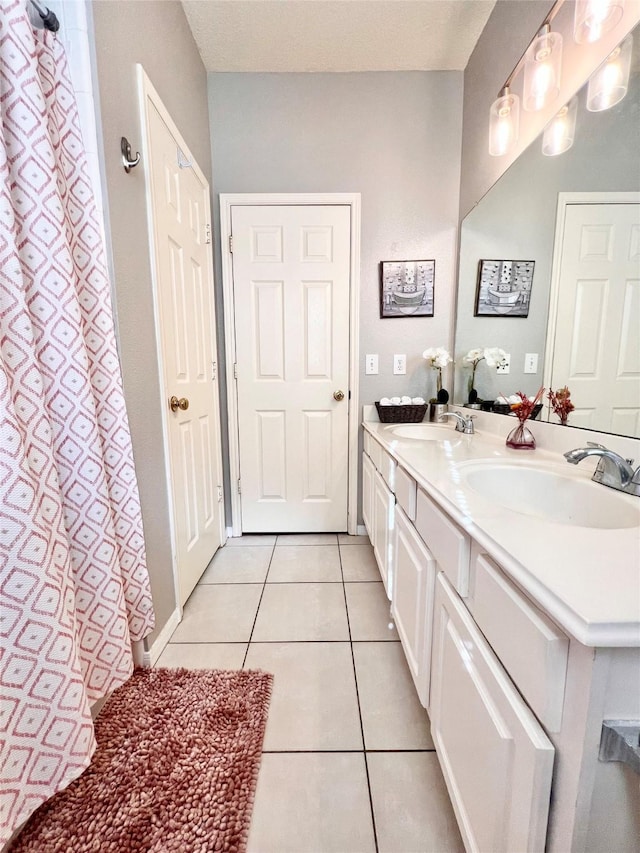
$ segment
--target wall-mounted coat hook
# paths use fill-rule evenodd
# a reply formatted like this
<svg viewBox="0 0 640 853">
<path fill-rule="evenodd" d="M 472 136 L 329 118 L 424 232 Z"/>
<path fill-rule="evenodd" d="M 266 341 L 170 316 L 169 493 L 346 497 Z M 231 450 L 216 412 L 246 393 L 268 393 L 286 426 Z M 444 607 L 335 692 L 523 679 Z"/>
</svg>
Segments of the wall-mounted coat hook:
<svg viewBox="0 0 640 853">
<path fill-rule="evenodd" d="M 139 152 L 136 152 L 135 160 L 131 158 L 131 146 L 127 138 L 123 136 L 121 139 L 121 150 L 123 166 L 126 173 L 130 172 L 131 168 L 135 167 L 140 161 L 141 156 Z"/>
</svg>

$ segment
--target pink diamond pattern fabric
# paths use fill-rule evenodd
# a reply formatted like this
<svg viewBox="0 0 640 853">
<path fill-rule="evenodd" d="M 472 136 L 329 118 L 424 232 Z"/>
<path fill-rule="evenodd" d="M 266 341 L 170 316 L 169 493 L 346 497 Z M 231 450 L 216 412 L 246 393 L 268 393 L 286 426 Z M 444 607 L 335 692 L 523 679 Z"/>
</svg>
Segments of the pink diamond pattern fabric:
<svg viewBox="0 0 640 853">
<path fill-rule="evenodd" d="M 0 825 L 0 844 L 45 800 L 68 785 L 88 766 L 95 747 L 90 705 L 125 682 L 133 671 L 131 642 L 142 639 L 153 628 L 154 616 L 145 556 L 141 511 L 119 365 L 101 229 L 87 171 L 75 100 L 62 45 L 52 33 L 32 30 L 23 0 L 0 0 Z"/>
</svg>

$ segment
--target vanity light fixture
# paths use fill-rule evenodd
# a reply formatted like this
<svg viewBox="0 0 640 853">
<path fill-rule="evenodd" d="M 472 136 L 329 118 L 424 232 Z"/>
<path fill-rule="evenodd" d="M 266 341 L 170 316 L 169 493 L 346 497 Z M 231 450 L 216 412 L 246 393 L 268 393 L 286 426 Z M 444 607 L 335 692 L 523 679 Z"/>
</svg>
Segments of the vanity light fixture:
<svg viewBox="0 0 640 853">
<path fill-rule="evenodd" d="M 538 32 L 507 78 L 498 97 L 491 106 L 490 113 L 489 153 L 493 156 L 500 156 L 507 153 L 511 150 L 518 138 L 520 98 L 509 90 L 512 82 L 524 66 L 523 107 L 529 111 L 541 109 L 553 100 L 559 93 L 562 47 L 562 36 L 556 32 L 551 32 L 550 25 L 565 0 L 556 0 Z"/>
<path fill-rule="evenodd" d="M 575 96 L 558 112 L 544 130 L 542 145 L 542 153 L 546 156 L 556 156 L 565 152 L 573 145 L 575 133 L 578 100 Z"/>
<path fill-rule="evenodd" d="M 557 32 L 551 32 L 549 23 L 545 23 L 525 53 L 524 74 L 523 107 L 528 111 L 538 111 L 546 107 L 559 95 L 560 87 L 562 52 L 562 36 Z"/>
<path fill-rule="evenodd" d="M 592 75 L 589 80 L 587 92 L 587 109 L 592 112 L 602 111 L 608 109 L 621 101 L 627 93 L 630 75 L 633 40 L 632 35 L 628 35 L 608 57 L 605 61 Z"/>
<path fill-rule="evenodd" d="M 509 152 L 513 147 L 518 139 L 519 127 L 519 97 L 515 94 L 510 92 L 509 86 L 506 85 L 491 106 L 490 115 L 489 154 L 493 156 L 501 156 Z"/>
<path fill-rule="evenodd" d="M 579 44 L 596 42 L 605 34 L 618 24 L 624 12 L 624 0 L 576 0 L 575 8 L 573 33 L 575 42 Z"/>
</svg>

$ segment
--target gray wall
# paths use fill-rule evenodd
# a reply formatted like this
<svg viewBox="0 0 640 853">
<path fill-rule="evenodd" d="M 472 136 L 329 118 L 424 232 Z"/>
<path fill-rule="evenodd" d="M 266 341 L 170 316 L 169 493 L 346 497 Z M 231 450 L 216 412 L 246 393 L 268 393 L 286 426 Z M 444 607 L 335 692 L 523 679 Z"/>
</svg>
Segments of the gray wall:
<svg viewBox="0 0 640 853">
<path fill-rule="evenodd" d="M 340 74 L 209 74 L 209 96 L 215 192 L 359 192 L 362 196 L 361 297 L 360 308 L 361 404 L 392 394 L 424 395 L 433 393 L 434 378 L 428 375 L 421 354 L 427 346 L 450 345 L 454 291 L 462 106 L 462 72 L 381 72 Z M 436 259 L 435 318 L 379 319 L 379 262 L 386 259 Z M 364 376 L 364 354 L 379 353 L 380 375 Z M 407 376 L 392 375 L 393 353 L 407 354 Z M 218 243 L 216 278 L 221 282 Z"/>
<path fill-rule="evenodd" d="M 156 616 L 156 635 L 175 608 L 169 529 L 169 503 L 165 474 L 165 456 L 161 425 L 162 394 L 156 355 L 144 180 L 141 168 L 125 174 L 120 159 L 120 136 L 127 135 L 135 152 L 141 143 L 135 63 L 141 63 L 209 181 L 212 177 L 207 105 L 206 75 L 180 3 L 161 0 L 114 2 L 102 0 L 93 4 L 95 47 L 104 146 L 109 226 L 111 232 L 120 356 L 142 506 L 147 555 Z"/>
</svg>

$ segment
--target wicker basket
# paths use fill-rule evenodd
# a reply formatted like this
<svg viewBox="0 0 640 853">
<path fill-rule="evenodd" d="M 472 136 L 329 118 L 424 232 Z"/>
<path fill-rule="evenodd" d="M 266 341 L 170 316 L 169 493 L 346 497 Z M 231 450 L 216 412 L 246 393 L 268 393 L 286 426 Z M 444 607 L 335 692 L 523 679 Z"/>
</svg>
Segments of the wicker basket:
<svg viewBox="0 0 640 853">
<path fill-rule="evenodd" d="M 422 421 L 427 410 L 427 404 L 415 405 L 391 405 L 381 406 L 379 402 L 375 402 L 379 417 L 380 422 L 385 423 L 418 423 Z"/>
</svg>

